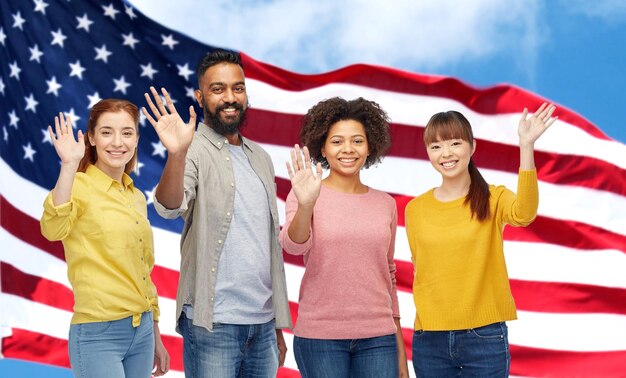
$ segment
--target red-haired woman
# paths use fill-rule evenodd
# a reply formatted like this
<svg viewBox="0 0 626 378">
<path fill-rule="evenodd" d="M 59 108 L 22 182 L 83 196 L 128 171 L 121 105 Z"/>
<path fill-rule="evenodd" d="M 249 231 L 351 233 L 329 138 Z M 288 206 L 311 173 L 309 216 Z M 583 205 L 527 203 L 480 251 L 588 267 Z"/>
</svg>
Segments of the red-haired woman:
<svg viewBox="0 0 626 378">
<path fill-rule="evenodd" d="M 75 302 L 69 337 L 70 362 L 75 377 L 150 377 L 154 366 L 156 376 L 165 374 L 169 368 L 169 357 L 162 343 L 158 326 L 159 309 L 156 289 L 149 276 L 154 264 L 153 236 L 147 217 L 146 197 L 134 186 L 129 174 L 136 164 L 139 135 L 138 123 L 139 117 L 138 108 L 127 100 L 106 99 L 99 102 L 91 109 L 86 138 L 80 130 L 75 140 L 70 118 L 61 113 L 55 119 L 55 130 L 48 128 L 54 146 L 61 160 L 61 168 L 56 185 L 45 200 L 41 226 L 42 233 L 48 240 L 62 240 Z"/>
</svg>

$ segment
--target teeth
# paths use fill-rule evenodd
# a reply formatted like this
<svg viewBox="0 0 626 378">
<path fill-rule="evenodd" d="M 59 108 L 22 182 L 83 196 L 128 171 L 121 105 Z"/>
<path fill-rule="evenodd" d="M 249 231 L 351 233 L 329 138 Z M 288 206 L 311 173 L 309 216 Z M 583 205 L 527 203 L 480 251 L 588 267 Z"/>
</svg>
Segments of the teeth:
<svg viewBox="0 0 626 378">
<path fill-rule="evenodd" d="M 448 168 L 454 166 L 455 164 L 455 162 L 445 162 L 441 164 L 443 165 L 443 166 Z"/>
<path fill-rule="evenodd" d="M 342 158 L 338 160 L 341 160 L 339 161 L 346 162 L 353 162 L 357 159 L 355 158 L 348 159 L 344 158 Z"/>
</svg>

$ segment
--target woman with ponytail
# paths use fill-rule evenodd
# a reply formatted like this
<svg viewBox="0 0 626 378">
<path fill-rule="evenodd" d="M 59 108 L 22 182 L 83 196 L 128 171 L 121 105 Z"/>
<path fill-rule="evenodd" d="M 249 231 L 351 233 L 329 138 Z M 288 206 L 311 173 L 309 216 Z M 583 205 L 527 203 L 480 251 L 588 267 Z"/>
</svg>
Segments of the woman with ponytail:
<svg viewBox="0 0 626 378">
<path fill-rule="evenodd" d="M 517 319 L 514 300 L 511 293 L 504 256 L 502 236 L 504 225 L 527 226 L 536 218 L 538 204 L 538 183 L 534 160 L 534 143 L 557 118 L 551 118 L 556 106 L 544 104 L 531 116 L 525 108 L 518 126 L 520 160 L 517 194 L 504 187 L 487 184 L 472 160 L 476 145 L 469 122 L 461 113 L 454 111 L 438 113 L 432 116 L 424 131 L 424 141 L 431 164 L 442 175 L 442 184 L 413 199 L 407 206 L 405 212 L 405 224 L 414 266 L 413 296 L 416 307 L 415 333 L 413 337 L 412 358 L 416 377 L 473 376 L 508 377 L 510 358 L 506 321 Z"/>
</svg>

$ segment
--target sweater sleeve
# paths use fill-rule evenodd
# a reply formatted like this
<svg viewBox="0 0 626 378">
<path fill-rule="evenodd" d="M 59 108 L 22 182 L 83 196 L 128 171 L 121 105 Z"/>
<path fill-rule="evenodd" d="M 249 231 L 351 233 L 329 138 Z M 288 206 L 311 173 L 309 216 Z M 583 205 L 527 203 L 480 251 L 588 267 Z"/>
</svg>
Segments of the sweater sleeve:
<svg viewBox="0 0 626 378">
<path fill-rule="evenodd" d="M 395 244 L 397 228 L 397 220 L 398 216 L 397 212 L 397 208 L 394 201 L 393 205 L 394 207 L 390 228 L 391 236 L 388 254 L 388 262 L 389 272 L 391 280 L 390 297 L 391 295 L 393 316 L 395 318 L 400 318 L 399 303 L 397 294 L 396 277 L 396 267 L 394 258 L 395 254 Z"/>
<path fill-rule="evenodd" d="M 527 226 L 537 217 L 538 201 L 538 183 L 536 170 L 519 170 L 517 195 L 514 194 L 507 190 L 508 196 L 502 195 L 506 202 L 503 208 L 503 221 L 513 226 Z"/>
<path fill-rule="evenodd" d="M 286 220 L 280 233 L 280 242 L 284 250 L 288 253 L 294 255 L 303 255 L 311 249 L 312 245 L 312 227 L 309 231 L 309 238 L 303 243 L 296 243 L 289 237 L 288 232 L 289 227 L 297 210 L 298 205 L 296 196 L 291 189 L 286 201 Z"/>
</svg>

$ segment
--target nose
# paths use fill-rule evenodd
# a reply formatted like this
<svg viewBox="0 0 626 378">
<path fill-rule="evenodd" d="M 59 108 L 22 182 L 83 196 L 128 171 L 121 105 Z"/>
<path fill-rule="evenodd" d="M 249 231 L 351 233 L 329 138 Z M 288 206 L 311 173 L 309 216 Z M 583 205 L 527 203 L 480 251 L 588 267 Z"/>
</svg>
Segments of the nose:
<svg viewBox="0 0 626 378">
<path fill-rule="evenodd" d="M 233 93 L 232 89 L 226 89 L 223 94 L 222 100 L 226 103 L 231 103 L 235 101 L 234 91 Z"/>
<path fill-rule="evenodd" d="M 451 153 L 451 148 L 449 146 L 445 146 L 445 144 L 442 149 L 444 158 L 445 156 L 449 156 L 453 153 Z"/>
<path fill-rule="evenodd" d="M 114 136 L 112 142 L 113 142 L 113 146 L 122 146 L 122 138 L 123 138 L 121 133 L 114 133 Z"/>
</svg>

